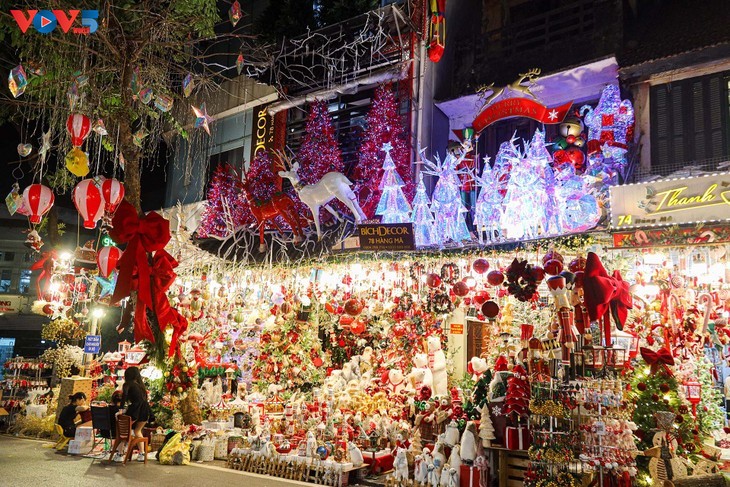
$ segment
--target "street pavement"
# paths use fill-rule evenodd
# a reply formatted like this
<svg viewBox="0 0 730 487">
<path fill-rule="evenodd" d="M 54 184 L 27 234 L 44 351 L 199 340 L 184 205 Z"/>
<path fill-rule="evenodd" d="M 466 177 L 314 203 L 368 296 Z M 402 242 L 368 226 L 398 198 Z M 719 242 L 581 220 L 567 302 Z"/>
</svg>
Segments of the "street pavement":
<svg viewBox="0 0 730 487">
<path fill-rule="evenodd" d="M 88 486 L 116 486 L 199 487 L 238 484 L 243 484 L 249 487 L 275 487 L 306 486 L 310 484 L 235 471 L 222 467 L 191 463 L 187 466 L 164 466 L 149 458 L 146 467 L 142 462 L 130 461 L 125 467 L 120 463 L 107 463 L 103 461 L 68 455 L 47 447 L 51 443 L 42 441 L 14 438 L 9 436 L 0 436 L 0 487 L 65 487 Z"/>
</svg>

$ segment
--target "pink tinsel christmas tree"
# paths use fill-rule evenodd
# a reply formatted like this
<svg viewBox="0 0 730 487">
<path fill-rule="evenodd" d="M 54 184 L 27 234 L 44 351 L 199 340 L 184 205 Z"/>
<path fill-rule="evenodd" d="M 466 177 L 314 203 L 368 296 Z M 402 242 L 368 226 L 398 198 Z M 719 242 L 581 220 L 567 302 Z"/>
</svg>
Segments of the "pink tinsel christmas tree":
<svg viewBox="0 0 730 487">
<path fill-rule="evenodd" d="M 197 235 L 202 238 L 228 238 L 236 228 L 254 221 L 247 202 L 243 195 L 243 185 L 235 169 L 227 163 L 222 163 L 216 168 L 208 190 L 206 208 L 201 218 L 201 222 L 197 230 Z"/>
<path fill-rule="evenodd" d="M 352 171 L 352 179 L 355 184 L 355 190 L 365 215 L 369 218 L 373 217 L 381 195 L 379 184 L 382 178 L 382 162 L 385 155 L 382 148 L 385 143 L 390 143 L 392 147 L 391 155 L 397 171 L 404 183 L 403 192 L 410 204 L 415 194 L 415 184 L 410 165 L 410 151 L 407 142 L 402 118 L 398 112 L 398 106 L 391 85 L 383 85 L 376 90 L 374 99 L 367 120 L 367 130 L 360 149 L 359 161 Z"/>
<path fill-rule="evenodd" d="M 300 163 L 299 177 L 304 185 L 316 184 L 326 172 L 343 172 L 343 164 L 340 151 L 331 118 L 328 111 L 327 103 L 323 101 L 317 101 L 311 104 L 309 116 L 306 126 L 304 140 L 297 154 L 296 160 Z"/>
<path fill-rule="evenodd" d="M 281 181 L 274 172 L 272 159 L 267 150 L 259 150 L 251 163 L 249 170 L 246 172 L 244 186 L 246 193 L 252 204 L 261 205 L 271 200 L 274 194 L 280 190 Z"/>
</svg>

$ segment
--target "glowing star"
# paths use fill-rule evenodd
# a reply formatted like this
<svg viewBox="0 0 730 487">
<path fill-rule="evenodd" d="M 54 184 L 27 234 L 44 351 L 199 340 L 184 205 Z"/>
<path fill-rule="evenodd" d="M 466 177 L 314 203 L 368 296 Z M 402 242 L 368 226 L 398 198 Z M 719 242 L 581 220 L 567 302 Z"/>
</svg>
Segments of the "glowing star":
<svg viewBox="0 0 730 487">
<path fill-rule="evenodd" d="M 556 120 L 558 116 L 558 111 L 554 109 L 548 112 L 548 117 L 552 122 L 552 120 Z"/>
<path fill-rule="evenodd" d="M 99 300 L 112 295 L 114 291 L 116 285 L 117 277 L 117 272 L 115 271 L 108 278 L 104 278 L 100 276 L 95 276 L 94 278 L 98 283 L 101 288 L 99 296 Z"/>
<path fill-rule="evenodd" d="M 209 136 L 210 132 L 209 124 L 214 120 L 207 113 L 206 103 L 204 101 L 199 108 L 192 106 L 192 110 L 193 110 L 197 118 L 194 125 L 195 128 L 203 128 Z"/>
<path fill-rule="evenodd" d="M 382 150 L 386 152 L 390 152 L 393 148 L 392 144 L 389 142 L 385 143 L 384 143 L 382 147 Z"/>
</svg>

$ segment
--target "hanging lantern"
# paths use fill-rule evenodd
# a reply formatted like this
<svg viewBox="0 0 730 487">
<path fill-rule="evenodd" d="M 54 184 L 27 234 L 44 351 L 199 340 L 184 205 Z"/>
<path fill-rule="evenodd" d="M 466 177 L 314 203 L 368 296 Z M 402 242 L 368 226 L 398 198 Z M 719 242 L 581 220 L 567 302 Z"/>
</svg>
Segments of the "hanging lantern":
<svg viewBox="0 0 730 487">
<path fill-rule="evenodd" d="M 104 278 L 107 278 L 116 268 L 118 262 L 122 255 L 122 250 L 115 246 L 105 246 L 97 253 L 97 262 L 100 275 Z"/>
<path fill-rule="evenodd" d="M 66 126 L 71 137 L 72 145 L 75 147 L 80 147 L 90 132 L 91 127 L 91 123 L 88 117 L 82 114 L 76 114 L 78 113 L 69 115 Z"/>
<path fill-rule="evenodd" d="M 32 184 L 25 189 L 23 193 L 23 200 L 24 206 L 28 209 L 30 217 L 29 217 L 31 224 L 36 224 L 40 223 L 42 216 L 53 206 L 55 198 L 53 193 L 50 188 L 41 184 Z"/>
<path fill-rule="evenodd" d="M 92 229 L 96 227 L 96 223 L 103 215 L 103 200 L 101 192 L 92 179 L 85 179 L 78 183 L 74 189 L 72 195 L 73 202 L 84 221 L 84 227 L 88 229 Z"/>
<path fill-rule="evenodd" d="M 701 383 L 694 379 L 690 379 L 685 381 L 683 385 L 685 388 L 685 394 L 688 401 L 692 404 L 692 408 L 693 416 L 697 417 L 696 416 L 696 406 L 700 403 L 701 399 L 701 393 L 702 387 Z"/>
<path fill-rule="evenodd" d="M 104 180 L 101 186 L 102 195 L 105 201 L 105 211 L 108 213 L 114 213 L 117 207 L 123 200 L 125 193 L 124 185 L 114 178 Z"/>
</svg>

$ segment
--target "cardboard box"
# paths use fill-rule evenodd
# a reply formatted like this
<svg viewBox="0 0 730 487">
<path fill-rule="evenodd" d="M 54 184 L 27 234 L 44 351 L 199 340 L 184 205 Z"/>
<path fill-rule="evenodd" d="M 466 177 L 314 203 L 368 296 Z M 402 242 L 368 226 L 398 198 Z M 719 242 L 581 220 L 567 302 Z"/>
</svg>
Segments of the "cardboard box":
<svg viewBox="0 0 730 487">
<path fill-rule="evenodd" d="M 68 453 L 76 455 L 89 453 L 91 451 L 93 444 L 91 441 L 84 441 L 70 440 L 68 446 Z"/>
<path fill-rule="evenodd" d="M 75 434 L 75 440 L 81 442 L 89 442 L 93 441 L 93 428 L 89 426 L 83 426 L 77 428 Z"/>
</svg>

